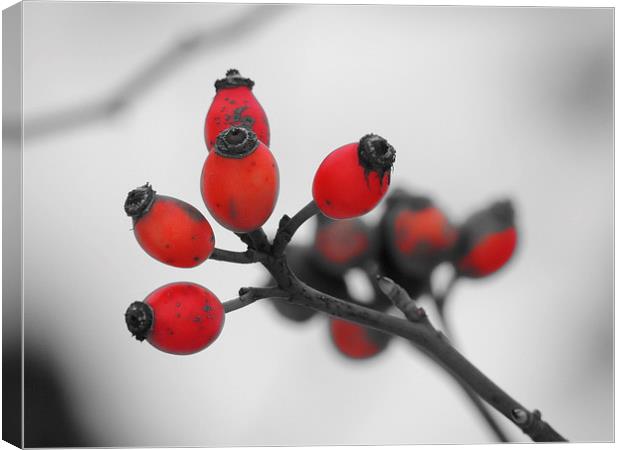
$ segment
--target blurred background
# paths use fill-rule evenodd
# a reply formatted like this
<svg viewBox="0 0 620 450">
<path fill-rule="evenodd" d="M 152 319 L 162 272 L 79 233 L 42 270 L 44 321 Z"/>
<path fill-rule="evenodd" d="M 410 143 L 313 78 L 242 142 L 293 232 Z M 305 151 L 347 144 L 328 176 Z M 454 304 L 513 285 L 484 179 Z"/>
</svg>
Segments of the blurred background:
<svg viewBox="0 0 620 450">
<path fill-rule="evenodd" d="M 150 181 L 158 192 L 188 201 L 207 214 L 198 189 L 205 154 L 203 120 L 215 91 L 212 83 L 233 66 L 255 81 L 254 93 L 267 112 L 281 176 L 280 200 L 265 230 L 272 235 L 282 214 L 295 212 L 309 201 L 314 170 L 328 152 L 371 131 L 386 137 L 398 151 L 392 185 L 431 196 L 456 223 L 497 198 L 510 197 L 515 203 L 520 236 L 518 252 L 508 267 L 490 278 L 459 282 L 447 311 L 459 349 L 481 370 L 527 408 L 537 408 L 558 431 L 573 442 L 613 440 L 612 129 L 612 57 L 613 15 L 612 9 L 373 6 L 96 3 L 29 2 L 24 4 L 24 229 L 26 446 L 203 446 L 476 443 L 494 440 L 452 379 L 402 340 L 392 340 L 385 352 L 367 361 L 346 360 L 332 346 L 326 318 L 317 316 L 302 325 L 286 322 L 267 301 L 230 314 L 220 339 L 203 353 L 182 357 L 165 354 L 131 338 L 122 317 L 127 306 L 165 283 L 190 280 L 207 286 L 223 300 L 235 297 L 239 287 L 264 283 L 267 274 L 260 268 L 209 261 L 192 270 L 168 267 L 147 256 L 136 243 L 122 207 L 128 190 Z M 241 241 L 212 221 L 219 248 L 243 250 Z M 517 428 L 497 416 L 511 440 L 529 440 Z M 314 229 L 306 225 L 295 239 L 308 244 Z M 352 278 L 352 290 L 364 291 L 361 278 Z M 370 224 L 377 222 L 381 208 L 365 217 Z"/>
</svg>

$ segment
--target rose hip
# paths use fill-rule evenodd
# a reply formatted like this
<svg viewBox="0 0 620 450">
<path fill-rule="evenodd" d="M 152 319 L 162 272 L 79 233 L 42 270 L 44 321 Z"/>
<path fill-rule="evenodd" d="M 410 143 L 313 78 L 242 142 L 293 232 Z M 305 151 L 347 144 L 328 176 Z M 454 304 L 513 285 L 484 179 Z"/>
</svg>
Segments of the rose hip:
<svg viewBox="0 0 620 450">
<path fill-rule="evenodd" d="M 270 150 L 258 140 L 255 133 L 240 127 L 230 127 L 218 136 L 214 151 L 210 152 L 203 166 L 201 182 L 201 190 L 204 201 L 209 211 L 216 221 L 229 230 L 242 233 L 257 229 L 265 223 L 273 211 L 279 193 L 279 176 L 277 164 Z"/>
<path fill-rule="evenodd" d="M 267 117 L 262 107 L 254 95 L 252 89 L 255 83 L 247 78 L 242 77 L 236 69 L 231 69 L 226 73 L 226 77 L 215 82 L 216 93 L 206 117 L 204 131 L 206 144 L 209 151 L 213 150 L 218 135 L 226 129 L 232 126 L 243 127 L 256 133 L 258 139 L 269 148 L 270 142 L 270 131 Z"/>
<path fill-rule="evenodd" d="M 392 168 L 395 158 L 394 148 L 383 138 L 372 133 L 361 138 L 359 142 L 345 145 L 331 152 L 323 161 L 316 172 L 313 183 L 313 198 L 321 212 L 330 218 L 337 219 L 351 218 L 363 215 L 373 209 L 386 192 L 389 186 Z"/>
<path fill-rule="evenodd" d="M 152 257 L 164 263 L 177 267 L 185 268 L 194 267 L 205 261 L 212 253 L 215 243 L 214 233 L 211 226 L 205 217 L 192 205 L 172 197 L 158 195 L 148 183 L 129 192 L 124 207 L 126 212 L 133 220 L 134 234 L 141 247 Z"/>
<path fill-rule="evenodd" d="M 517 234 L 514 221 L 514 210 L 510 201 L 503 201 L 495 203 L 488 208 L 473 214 L 464 224 L 461 228 L 461 236 L 456 267 L 460 275 L 477 278 L 489 275 L 500 269 L 509 261 L 515 250 L 517 241 Z"/>
<path fill-rule="evenodd" d="M 223 307 L 218 298 L 209 290 L 197 284 L 186 282 L 176 282 L 161 287 L 150 293 L 143 302 L 135 302 L 130 305 L 125 314 L 126 323 L 131 333 L 140 341 L 147 339 L 150 344 L 164 352 L 182 355 L 195 353 L 209 346 L 219 335 L 224 325 L 225 315 Z"/>
<path fill-rule="evenodd" d="M 390 340 L 390 335 L 347 321 L 340 319 L 330 318 L 330 333 L 333 341 L 338 350 L 344 355 L 354 359 L 366 359 L 378 354 L 386 348 Z"/>
</svg>

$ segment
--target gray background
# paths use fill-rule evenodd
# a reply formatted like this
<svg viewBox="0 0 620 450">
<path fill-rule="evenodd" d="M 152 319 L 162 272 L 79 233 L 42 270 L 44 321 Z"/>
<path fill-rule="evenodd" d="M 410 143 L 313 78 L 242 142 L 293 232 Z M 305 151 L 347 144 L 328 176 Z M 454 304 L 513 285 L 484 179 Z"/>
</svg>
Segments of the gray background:
<svg viewBox="0 0 620 450">
<path fill-rule="evenodd" d="M 199 192 L 199 176 L 206 153 L 202 135 L 203 119 L 214 93 L 213 81 L 233 66 L 257 82 L 254 91 L 266 110 L 272 127 L 272 147 L 281 171 L 281 195 L 273 216 L 264 228 L 272 234 L 281 214 L 294 212 L 308 201 L 314 169 L 329 151 L 373 131 L 386 137 L 399 151 L 392 184 L 431 194 L 456 222 L 501 195 L 515 199 L 521 233 L 518 252 L 509 268 L 488 279 L 460 283 L 448 311 L 460 348 L 480 369 L 526 406 L 538 409 L 562 434 L 574 441 L 608 441 L 613 438 L 612 319 L 612 9 L 343 6 L 261 6 L 192 4 L 26 3 L 24 7 L 24 244 L 26 345 L 34 355 L 52 363 L 60 377 L 72 417 L 96 445 L 266 445 L 459 443 L 486 442 L 491 437 L 449 377 L 399 339 L 374 361 L 346 361 L 331 347 L 325 319 L 298 326 L 280 320 L 269 304 L 260 304 L 232 313 L 219 340 L 206 351 L 187 357 L 170 356 L 131 339 L 122 319 L 126 306 L 167 282 L 186 280 L 204 284 L 223 300 L 234 297 L 239 286 L 263 282 L 262 268 L 209 261 L 192 271 L 168 267 L 148 257 L 135 242 L 122 206 L 127 191 L 149 180 L 160 193 L 180 197 L 205 211 Z M 137 82 L 121 95 L 128 103 L 106 115 L 96 105 L 72 113 L 74 107 L 103 99 L 176 43 L 197 33 L 212 32 L 202 46 L 183 52 L 146 72 L 162 76 Z M 243 249 L 237 238 L 213 222 L 219 248 Z M 500 418 L 512 439 L 523 440 L 524 435 Z M 257 15 L 227 31 L 221 30 L 248 13 Z M 302 228 L 297 241 L 307 243 L 313 228 Z"/>
</svg>

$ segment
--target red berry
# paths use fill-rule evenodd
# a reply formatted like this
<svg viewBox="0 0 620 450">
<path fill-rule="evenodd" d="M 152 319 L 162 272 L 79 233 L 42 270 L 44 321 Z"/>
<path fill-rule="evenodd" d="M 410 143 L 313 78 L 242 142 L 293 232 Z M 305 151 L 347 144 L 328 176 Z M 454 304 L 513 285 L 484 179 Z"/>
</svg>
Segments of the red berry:
<svg viewBox="0 0 620 450">
<path fill-rule="evenodd" d="M 216 221 L 226 228 L 235 232 L 249 232 L 262 226 L 270 216 L 275 206 L 279 189 L 279 176 L 277 164 L 270 150 L 258 140 L 253 132 L 240 127 L 230 127 L 218 136 L 214 151 L 210 152 L 203 167 L 201 183 L 202 196 L 209 211 Z"/>
<path fill-rule="evenodd" d="M 365 359 L 376 355 L 386 348 L 390 339 L 390 335 L 344 320 L 331 318 L 330 321 L 330 331 L 333 342 L 341 353 L 351 358 L 358 359 Z"/>
<path fill-rule="evenodd" d="M 515 250 L 517 241 L 517 234 L 514 224 L 514 209 L 509 201 L 495 203 L 490 207 L 471 216 L 462 227 L 462 237 L 459 246 L 459 257 L 456 263 L 456 267 L 460 275 L 472 277 L 484 277 L 497 271 L 508 262 Z"/>
<path fill-rule="evenodd" d="M 395 263 L 403 273 L 423 278 L 428 276 L 437 265 L 444 261 L 449 259 L 457 240 L 457 231 L 449 222 L 441 210 L 434 206 L 429 198 L 417 196 L 409 196 L 394 205 L 389 214 L 389 219 L 391 230 L 389 244 L 390 253 Z"/>
<path fill-rule="evenodd" d="M 335 150 L 326 157 L 319 167 L 315 175 L 313 185 L 313 194 L 314 200 L 322 213 L 331 218 L 338 219 L 350 218 L 360 216 L 372 210 L 381 199 L 389 187 L 391 170 L 395 159 L 395 150 L 385 139 L 373 134 L 365 135 L 358 143 L 347 144 Z"/>
<path fill-rule="evenodd" d="M 319 214 L 313 249 L 313 257 L 318 266 L 328 273 L 335 275 L 341 275 L 349 269 L 360 265 L 370 257 L 373 250 L 373 243 L 370 229 L 360 218 L 333 220 Z"/>
<path fill-rule="evenodd" d="M 213 150 L 218 135 L 224 130 L 232 126 L 238 126 L 254 131 L 260 141 L 268 147 L 270 143 L 270 131 L 267 117 L 262 107 L 253 94 L 252 90 L 254 83 L 251 79 L 241 77 L 238 71 L 231 68 L 226 74 L 226 78 L 215 81 L 216 94 L 206 116 L 204 132 L 207 146 L 209 151 Z"/>
<path fill-rule="evenodd" d="M 224 309 L 218 298 L 209 290 L 197 284 L 186 282 L 176 282 L 160 287 L 148 295 L 143 302 L 135 302 L 131 304 L 125 315 L 128 328 L 137 339 L 141 341 L 147 339 L 150 344 L 162 351 L 175 354 L 188 354 L 195 353 L 209 346 L 219 335 L 224 325 L 225 315 Z"/>
<path fill-rule="evenodd" d="M 141 247 L 152 257 L 164 263 L 177 267 L 187 268 L 196 266 L 208 259 L 214 248 L 215 242 L 214 233 L 207 219 L 195 208 L 191 205 L 178 199 L 157 194 L 148 183 L 143 186 L 132 190 L 128 195 L 124 206 L 127 214 L 133 218 L 134 234 Z"/>
</svg>

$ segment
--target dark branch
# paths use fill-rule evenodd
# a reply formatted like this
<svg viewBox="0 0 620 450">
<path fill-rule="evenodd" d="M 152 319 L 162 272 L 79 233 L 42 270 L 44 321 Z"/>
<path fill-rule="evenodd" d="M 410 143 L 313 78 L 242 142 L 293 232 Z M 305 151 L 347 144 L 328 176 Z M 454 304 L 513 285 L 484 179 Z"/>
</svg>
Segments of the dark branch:
<svg viewBox="0 0 620 450">
<path fill-rule="evenodd" d="M 320 211 L 314 200 L 312 200 L 291 218 L 285 214 L 280 221 L 279 226 L 274 239 L 273 249 L 273 253 L 275 257 L 282 255 L 286 247 L 299 227 L 312 217 L 319 213 Z"/>
<path fill-rule="evenodd" d="M 288 294 L 277 287 L 271 287 L 263 288 L 254 287 L 250 288 L 241 288 L 239 291 L 239 297 L 225 302 L 223 304 L 225 312 L 228 313 L 246 306 L 253 303 L 258 300 L 266 298 L 284 298 L 288 297 Z"/>
<path fill-rule="evenodd" d="M 501 442 L 509 442 L 509 440 L 497 422 L 487 409 L 487 408 L 477 395 L 467 386 L 461 383 L 460 383 L 465 393 L 470 399 L 480 414 L 494 434 Z M 441 327 L 448 336 L 449 337 L 453 336 L 445 317 L 445 304 L 450 295 L 458 278 L 457 274 L 454 274 L 441 294 L 433 293 L 433 297 L 437 310 Z"/>
<path fill-rule="evenodd" d="M 484 404 L 481 400 L 460 378 L 456 377 L 448 371 L 448 372 L 471 401 L 491 430 L 496 438 L 501 442 L 509 442 L 509 441 L 493 417 L 486 408 Z M 375 295 L 374 305 L 383 305 L 386 301 L 391 303 L 391 301 L 382 291 L 379 285 L 378 269 L 377 264 L 372 261 L 368 261 L 364 266 L 365 272 L 373 288 Z M 430 353 L 415 345 L 416 349 L 436 363 L 440 364 L 438 360 Z"/>
<path fill-rule="evenodd" d="M 421 308 L 418 308 L 415 301 L 411 298 L 403 288 L 392 281 L 391 279 L 377 275 L 378 286 L 380 289 L 394 304 L 405 316 L 410 322 L 419 322 L 427 319 L 425 311 Z"/>
<path fill-rule="evenodd" d="M 210 256 L 210 259 L 234 263 L 243 264 L 249 264 L 259 262 L 259 257 L 256 252 L 250 249 L 244 252 L 239 252 L 231 251 L 215 248 Z"/>
<path fill-rule="evenodd" d="M 456 272 L 455 272 L 450 279 L 447 285 L 444 289 L 442 293 L 434 293 L 432 295 L 439 313 L 443 321 L 444 317 L 444 311 L 446 302 L 450 295 L 455 285 L 459 278 Z"/>
<path fill-rule="evenodd" d="M 387 333 L 399 336 L 409 340 L 431 354 L 449 373 L 458 378 L 483 399 L 516 425 L 535 441 L 565 441 L 565 439 L 548 424 L 542 420 L 539 414 L 529 411 L 506 393 L 465 358 L 451 345 L 442 333 L 436 330 L 428 320 L 413 322 L 333 297 L 312 288 L 297 279 L 288 266 L 284 257 L 273 256 L 262 263 L 271 274 L 281 289 L 287 293 L 291 302 L 304 306 Z M 388 297 L 401 296 L 401 291 L 393 287 L 387 279 L 388 286 L 383 291 Z"/>
<path fill-rule="evenodd" d="M 271 244 L 266 234 L 262 228 L 258 228 L 248 234 L 254 243 L 256 250 L 266 253 L 271 253 Z"/>
</svg>

